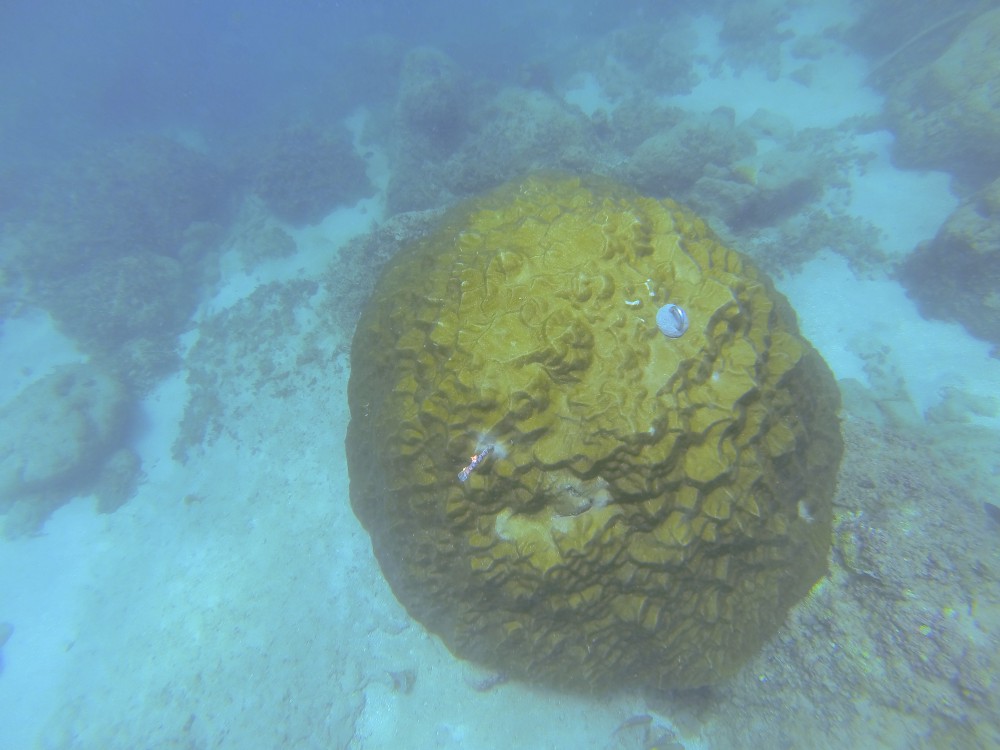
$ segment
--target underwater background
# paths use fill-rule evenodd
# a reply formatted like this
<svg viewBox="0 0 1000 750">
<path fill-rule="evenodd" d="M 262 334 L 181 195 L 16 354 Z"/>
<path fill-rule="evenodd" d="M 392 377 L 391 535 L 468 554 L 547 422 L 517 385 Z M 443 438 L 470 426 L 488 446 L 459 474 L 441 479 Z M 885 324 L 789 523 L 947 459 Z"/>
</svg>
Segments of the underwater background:
<svg viewBox="0 0 1000 750">
<path fill-rule="evenodd" d="M 1000 75 L 1000 3 L 878 0 L 703 2 L 182 2 L 13 2 L 0 6 L 0 621 L 0 748 L 692 748 L 1000 747 Z M 699 690 L 652 692 L 629 687 L 600 697 L 559 690 L 457 659 L 395 600 L 350 503 L 345 449 L 352 335 L 381 270 L 400 248 L 426 235 L 447 207 L 538 171 L 607 177 L 654 198 L 672 198 L 703 217 L 726 245 L 751 257 L 790 301 L 801 329 L 838 378 L 844 451 L 835 499 L 829 572 L 791 612 L 778 634 L 732 678 Z"/>
</svg>

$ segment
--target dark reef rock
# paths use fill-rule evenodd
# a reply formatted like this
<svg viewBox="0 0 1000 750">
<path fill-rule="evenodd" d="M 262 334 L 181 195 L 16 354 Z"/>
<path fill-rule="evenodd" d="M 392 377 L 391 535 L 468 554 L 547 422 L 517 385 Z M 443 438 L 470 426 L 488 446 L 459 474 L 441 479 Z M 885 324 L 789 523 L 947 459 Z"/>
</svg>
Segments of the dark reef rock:
<svg viewBox="0 0 1000 750">
<path fill-rule="evenodd" d="M 388 190 L 387 202 L 390 213 L 438 208 L 457 198 L 468 197 L 493 188 L 514 177 L 539 170 L 555 170 L 585 172 L 597 169 L 602 153 L 593 122 L 578 109 L 547 93 L 510 86 L 490 97 L 469 105 L 463 141 L 450 155 L 445 156 L 414 146 L 412 137 L 404 131 L 396 146 L 396 165 Z"/>
<path fill-rule="evenodd" d="M 396 113 L 399 124 L 408 137 L 438 155 L 452 152 L 466 136 L 470 82 L 455 62 L 442 52 L 431 47 L 419 47 L 408 53 L 403 62 L 399 92 L 396 103 Z"/>
<path fill-rule="evenodd" d="M 963 3 L 963 9 L 956 14 L 956 4 L 941 3 L 937 0 L 870 0 L 859 7 L 856 19 L 843 33 L 843 39 L 876 62 L 876 74 L 888 68 L 931 54 L 935 56 L 943 50 L 961 27 L 958 23 L 965 20 L 966 12 L 971 10 L 972 3 Z"/>
<path fill-rule="evenodd" d="M 624 100 L 616 107 L 611 115 L 611 128 L 614 144 L 625 153 L 630 153 L 646 140 L 658 133 L 669 131 L 684 118 L 685 113 L 677 108 L 666 108 L 648 97 L 634 95 Z"/>
<path fill-rule="evenodd" d="M 94 491 L 97 498 L 97 510 L 101 513 L 112 513 L 127 502 L 135 493 L 138 486 L 144 475 L 140 457 L 129 448 L 120 448 L 109 457 L 100 473 Z"/>
<path fill-rule="evenodd" d="M 721 736 L 711 737 L 714 746 L 811 747 L 824 732 L 837 740 L 822 747 L 865 747 L 882 732 L 893 733 L 893 746 L 931 748 L 996 748 L 1000 739 L 996 677 L 1000 663 L 990 615 L 997 603 L 996 528 L 985 519 L 981 499 L 995 493 L 994 484 L 975 464 L 994 449 L 995 433 L 966 427 L 891 430 L 848 416 L 842 423 L 847 449 L 838 484 L 832 566 L 828 577 L 792 614 L 789 623 L 749 667 L 716 689 L 716 705 L 729 716 L 739 715 Z M 810 710 L 814 705 L 824 705 L 822 713 Z"/>
<path fill-rule="evenodd" d="M 299 127 L 282 132 L 273 140 L 259 145 L 263 154 L 252 168 L 254 172 L 252 182 L 254 191 L 278 219 L 297 225 L 316 223 L 338 205 L 349 204 L 373 193 L 375 189 L 367 178 L 365 161 L 356 153 L 346 128 L 328 131 L 310 127 Z"/>
<path fill-rule="evenodd" d="M 137 338 L 157 338 L 178 333 L 194 308 L 196 298 L 186 281 L 183 269 L 178 261 L 167 256 L 147 254 L 99 261 L 93 267 L 71 279 L 63 279 L 53 285 L 42 295 L 50 312 L 64 332 L 91 348 L 104 348 Z"/>
<path fill-rule="evenodd" d="M 507 88 L 498 93 L 483 110 L 476 115 L 473 132 L 461 149 L 448 163 L 446 180 L 451 191 L 457 196 L 466 197 L 492 188 L 519 175 L 542 169 L 560 169 L 572 171 L 587 171 L 597 149 L 590 122 L 579 110 L 548 94 L 517 88 Z"/>
<path fill-rule="evenodd" d="M 395 159 L 392 176 L 387 187 L 386 198 L 387 213 L 391 216 L 403 213 L 427 210 L 445 205 L 452 201 L 453 197 L 445 186 L 442 165 L 424 160 L 413 154 L 399 153 Z"/>
<path fill-rule="evenodd" d="M 222 219 L 228 206 L 230 184 L 225 174 L 203 155 L 165 138 L 144 138 L 109 144 L 67 162 L 39 182 L 39 192 L 21 207 L 22 219 L 12 222 L 12 232 L 20 237 L 21 252 L 15 252 L 10 265 L 33 281 L 49 280 L 75 275 L 95 261 L 130 254 L 176 255 L 184 243 L 185 233 L 192 223 Z"/>
<path fill-rule="evenodd" d="M 674 197 L 693 186 L 710 165 L 724 167 L 754 152 L 754 145 L 750 137 L 735 127 L 733 111 L 720 108 L 709 115 L 689 115 L 667 131 L 650 136 L 634 152 L 625 166 L 623 177 L 640 190 L 656 197 Z"/>
<path fill-rule="evenodd" d="M 619 691 L 629 685 L 663 690 L 701 687 L 729 677 L 776 631 L 787 611 L 826 571 L 834 481 L 842 447 L 838 422 L 839 392 L 825 363 L 799 335 L 788 303 L 740 256 L 720 245 L 702 221 L 674 203 L 653 201 L 599 178 L 535 177 L 503 187 L 447 214 L 429 236 L 397 254 L 383 272 L 357 326 L 352 346 L 347 447 L 352 508 L 371 535 L 376 556 L 399 601 L 456 654 L 512 677 L 576 690 Z M 716 321 L 665 347 L 650 317 L 666 299 L 684 300 L 692 320 Z M 471 476 L 481 457 L 461 471 L 470 454 L 489 456 L 487 445 L 497 451 Z"/>
<path fill-rule="evenodd" d="M 1000 87 L 996 85 L 997 71 L 1000 67 L 1000 48 L 994 42 L 1000 31 L 1000 8 L 976 16 L 961 14 L 955 20 L 965 24 L 964 28 L 941 55 L 924 65 L 912 65 L 893 73 L 884 84 L 887 89 L 886 113 L 897 138 L 894 150 L 895 160 L 903 167 L 940 169 L 953 173 L 964 182 L 978 187 L 1000 175 Z M 882 67 L 888 67 L 893 60 L 887 60 Z"/>
<path fill-rule="evenodd" d="M 910 294 L 916 299 L 923 314 L 962 323 L 970 333 L 1000 346 L 1000 178 L 976 194 L 963 201 L 951 215 L 933 240 L 920 246 L 899 268 L 900 277 Z"/>
</svg>

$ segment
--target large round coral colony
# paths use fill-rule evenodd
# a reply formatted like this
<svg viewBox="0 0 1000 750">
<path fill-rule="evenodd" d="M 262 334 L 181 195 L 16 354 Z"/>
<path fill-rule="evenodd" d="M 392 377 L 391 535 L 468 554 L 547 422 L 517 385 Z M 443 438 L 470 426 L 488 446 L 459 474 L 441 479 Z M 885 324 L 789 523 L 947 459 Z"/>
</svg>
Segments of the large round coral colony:
<svg viewBox="0 0 1000 750">
<path fill-rule="evenodd" d="M 627 685 L 678 689 L 706 685 L 732 673 L 779 627 L 787 611 L 825 573 L 830 542 L 831 498 L 842 451 L 836 383 L 823 360 L 799 334 L 789 304 L 743 257 L 721 245 L 700 219 L 671 202 L 648 199 L 607 181 L 535 176 L 453 210 L 428 238 L 397 255 L 381 278 L 354 335 L 349 395 L 353 414 L 347 440 L 352 506 L 372 537 L 374 551 L 399 600 L 455 653 L 518 678 L 576 689 L 605 690 Z"/>
</svg>

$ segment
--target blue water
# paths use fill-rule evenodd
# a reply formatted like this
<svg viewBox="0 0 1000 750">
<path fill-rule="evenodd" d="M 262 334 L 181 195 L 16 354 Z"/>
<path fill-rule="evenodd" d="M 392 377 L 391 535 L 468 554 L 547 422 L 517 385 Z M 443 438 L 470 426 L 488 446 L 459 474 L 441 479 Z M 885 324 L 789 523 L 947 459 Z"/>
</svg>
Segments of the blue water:
<svg viewBox="0 0 1000 750">
<path fill-rule="evenodd" d="M 465 748 L 1000 747 L 1000 584 L 998 286 L 1000 282 L 1000 108 L 995 85 L 1000 14 L 990 3 L 780 2 L 373 3 L 13 2 L 0 6 L 0 576 L 0 749 L 182 747 Z M 458 660 L 395 600 L 350 505 L 346 457 L 351 336 L 380 270 L 400 246 L 424 233 L 442 209 L 538 170 L 598 174 L 691 207 L 729 244 L 770 273 L 841 385 L 846 452 L 836 499 L 830 572 L 790 614 L 786 626 L 735 676 L 702 691 L 652 694 L 627 684 L 609 697 L 567 693 Z"/>
</svg>

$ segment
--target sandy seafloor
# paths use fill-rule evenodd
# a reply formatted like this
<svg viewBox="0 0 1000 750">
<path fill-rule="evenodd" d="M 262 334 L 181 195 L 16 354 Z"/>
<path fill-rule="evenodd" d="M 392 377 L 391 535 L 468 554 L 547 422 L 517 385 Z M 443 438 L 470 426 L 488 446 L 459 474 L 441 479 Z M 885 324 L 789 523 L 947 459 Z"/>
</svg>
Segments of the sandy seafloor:
<svg viewBox="0 0 1000 750">
<path fill-rule="evenodd" d="M 648 725 L 676 733 L 673 741 L 686 748 L 713 747 L 714 724 L 741 721 L 722 710 L 696 721 L 683 706 L 649 705 L 637 694 L 599 701 L 515 683 L 479 690 L 491 675 L 456 659 L 397 604 L 374 560 L 367 536 L 350 510 L 345 455 L 349 332 L 328 330 L 315 310 L 333 289 L 324 288 L 300 312 L 298 324 L 276 348 L 287 354 L 304 335 L 318 336 L 323 348 L 341 353 L 319 383 L 284 396 L 251 392 L 252 382 L 232 382 L 223 397 L 253 404 L 251 409 L 221 409 L 227 420 L 221 435 L 181 466 L 171 455 L 187 396 L 186 370 L 164 382 L 144 403 L 145 426 L 138 445 L 147 477 L 136 497 L 112 515 L 95 515 L 92 498 L 81 497 L 56 512 L 39 536 L 0 543 L 0 617 L 15 625 L 0 678 L 0 748 L 274 747 L 359 748 L 628 748 L 649 746 Z M 1000 362 L 958 325 L 923 319 L 897 282 L 857 277 L 840 255 L 829 251 L 777 282 L 797 310 L 802 328 L 838 376 L 868 384 L 867 355 L 879 350 L 921 414 L 938 404 L 949 388 L 989 399 L 1000 382 Z M 798 126 L 833 125 L 849 117 L 877 112 L 879 97 L 865 87 L 863 63 L 838 56 L 821 62 L 813 88 L 751 74 L 707 79 L 690 94 L 669 102 L 704 112 L 722 104 L 735 108 L 738 122 L 761 106 L 782 113 Z M 945 174 L 898 171 L 888 160 L 889 133 L 858 136 L 856 146 L 877 156 L 839 199 L 883 230 L 883 251 L 900 256 L 931 237 L 957 203 Z M 365 232 L 381 215 L 378 196 L 295 233 L 299 251 L 291 258 L 269 262 L 246 275 L 231 248 L 216 295 L 200 306 L 201 322 L 232 308 L 266 281 L 321 277 L 349 237 Z M 3 400 L 59 363 L 80 357 L 43 314 L 29 312 L 5 325 L 0 361 L 24 365 L 0 370 Z M 873 744 L 905 746 L 911 737 L 892 728 L 906 717 L 878 708 L 868 718 Z M 984 608 L 967 622 L 971 648 L 995 640 L 998 624 Z M 600 104 L 601 95 L 584 70 L 567 98 L 585 107 Z M 393 683 L 407 670 L 417 676 L 410 692 Z M 856 728 L 837 746 L 852 747 L 866 741 Z M 970 419 L 1000 432 L 1000 420 L 973 414 Z M 193 349 L 199 336 L 197 328 L 184 341 Z M 376 158 L 372 176 L 384 183 Z"/>
</svg>

